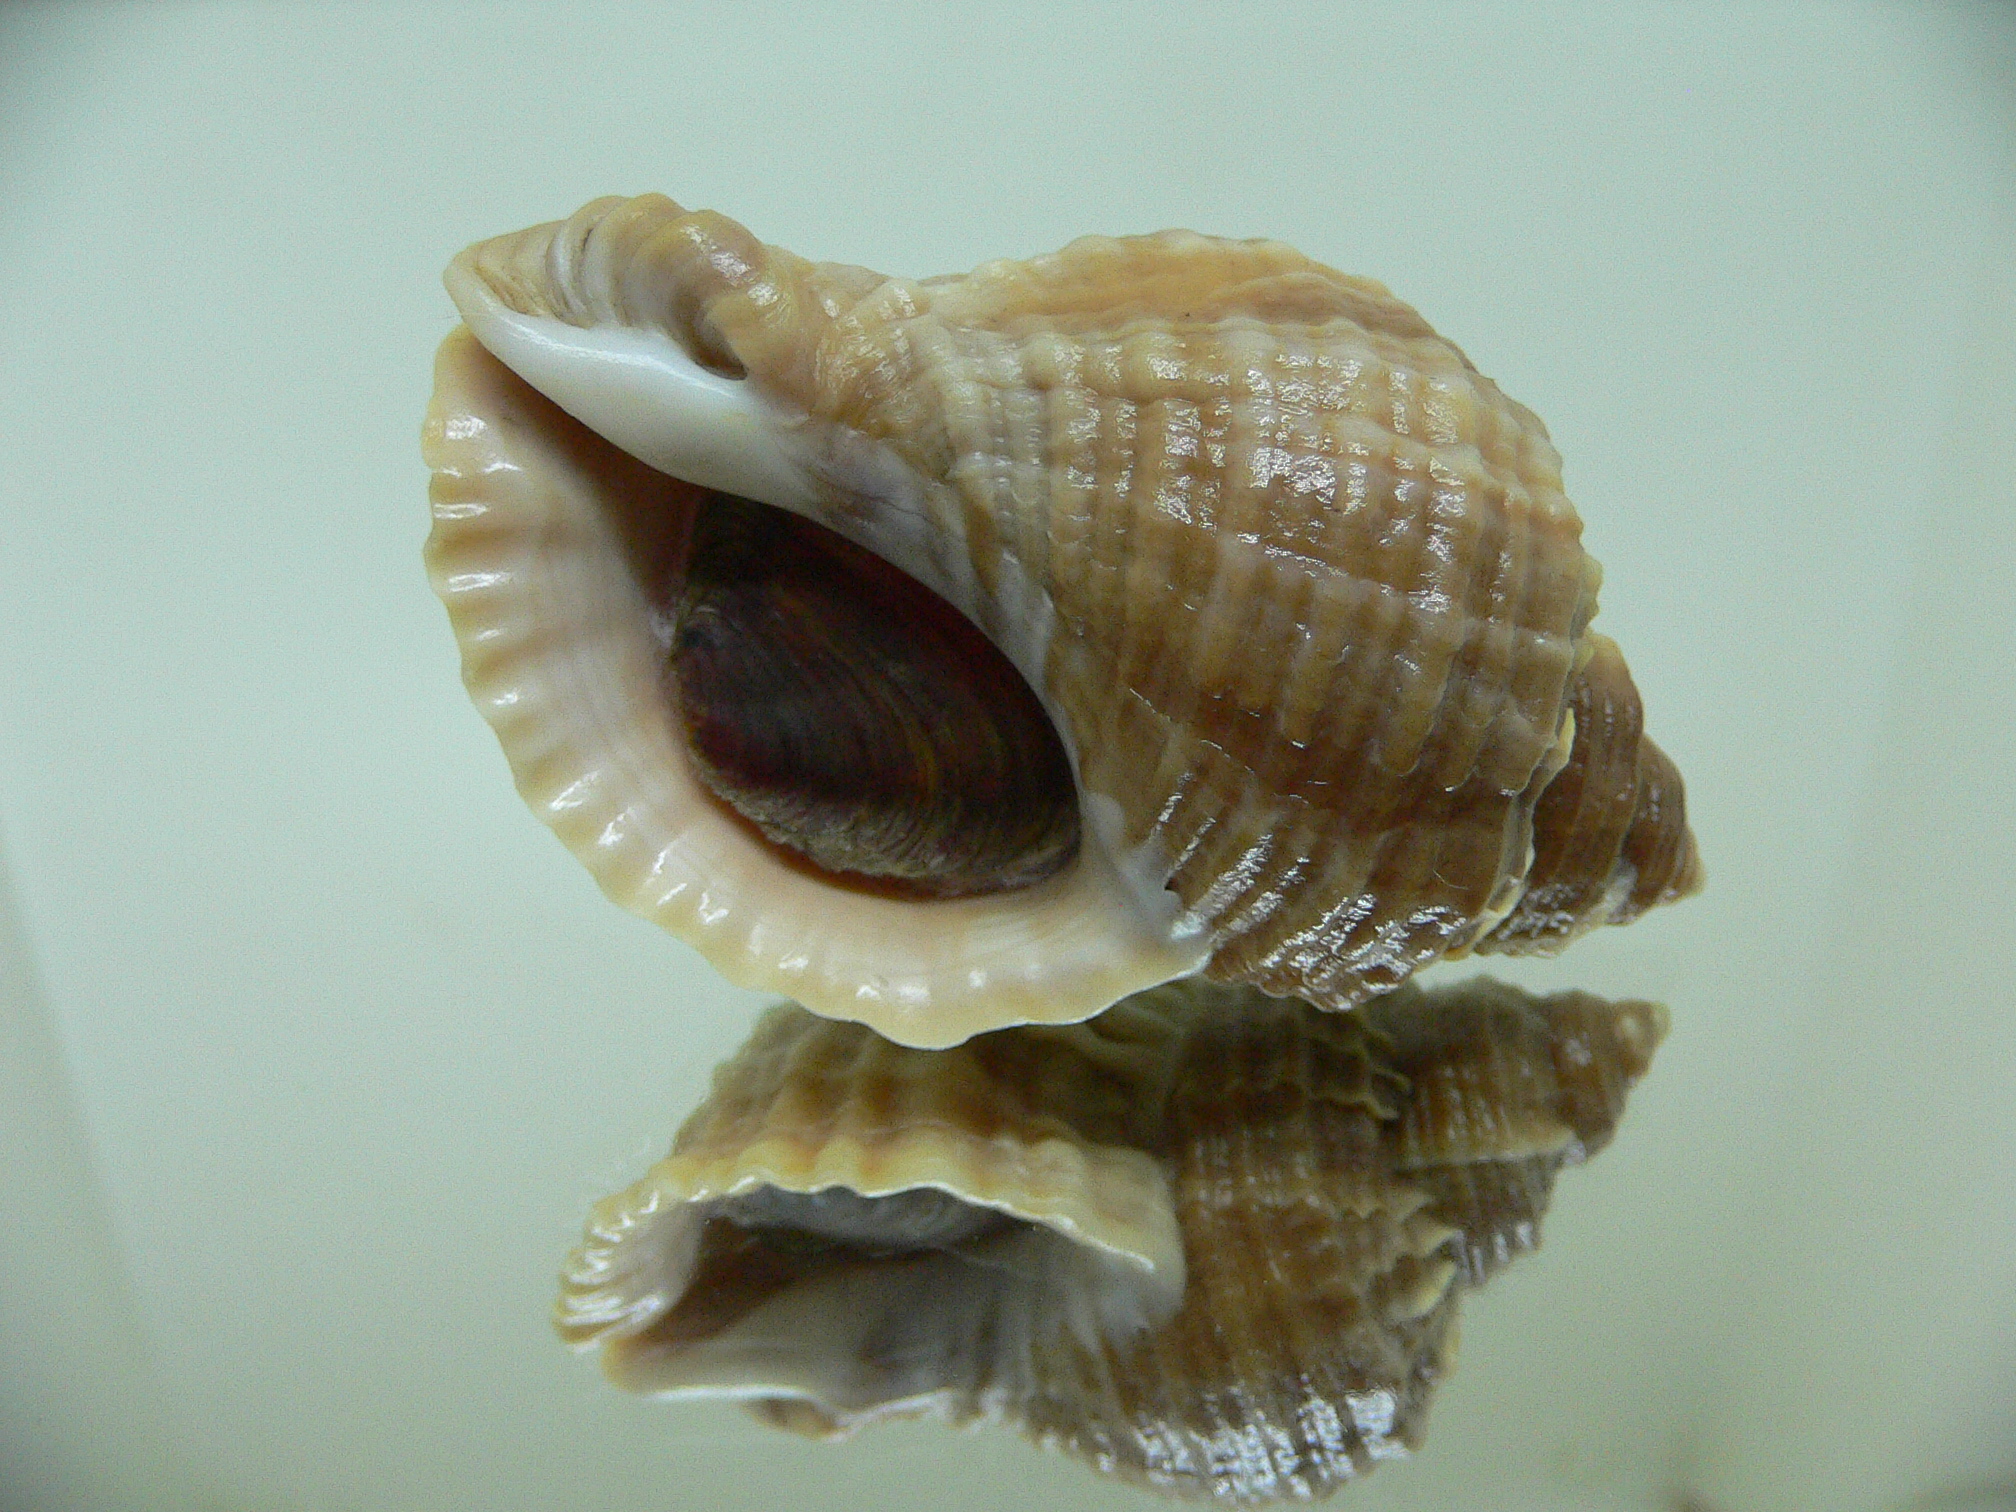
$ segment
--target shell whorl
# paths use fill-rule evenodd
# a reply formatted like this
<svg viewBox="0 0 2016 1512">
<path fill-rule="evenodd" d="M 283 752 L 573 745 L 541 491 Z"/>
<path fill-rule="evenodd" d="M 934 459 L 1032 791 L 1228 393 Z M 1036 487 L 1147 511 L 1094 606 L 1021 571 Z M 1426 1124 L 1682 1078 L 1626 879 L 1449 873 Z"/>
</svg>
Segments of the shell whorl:
<svg viewBox="0 0 2016 1512">
<path fill-rule="evenodd" d="M 779 951 L 708 949 L 730 974 L 916 1044 L 941 1044 L 1005 1023 L 1083 1018 L 1124 993 L 1191 970 L 1342 1009 L 1392 987 L 1426 961 L 1479 948 L 1554 948 L 1588 926 L 1691 891 L 1699 875 L 1676 776 L 1633 718 L 1594 716 L 1636 702 L 1624 664 L 1588 633 L 1599 581 L 1544 428 L 1379 284 L 1337 273 L 1280 244 L 1187 234 L 1083 239 L 1046 258 L 987 264 L 962 277 L 908 280 L 795 257 L 721 216 L 650 196 L 596 201 L 571 219 L 473 246 L 450 267 L 449 289 L 489 353 L 608 442 L 664 473 L 805 515 L 877 554 L 953 604 L 1006 654 L 1041 699 L 1068 750 L 1079 792 L 1083 861 L 1058 881 L 1111 912 L 1108 939 L 1040 966 L 997 920 L 885 969 L 828 963 L 812 936 L 861 931 L 850 903 Z M 1615 846 L 1612 797 L 1537 812 L 1561 772 L 1631 775 L 1631 819 Z M 437 583 L 459 543 L 437 514 Z M 436 427 L 472 413 L 449 384 Z M 607 888 L 634 901 L 635 887 L 590 855 Z M 1522 915 L 1530 868 L 1546 885 Z"/>
<path fill-rule="evenodd" d="M 1666 1027 L 1662 1008 L 1563 994 L 1541 1000 L 1482 979 L 1427 994 L 1410 984 L 1357 1014 L 1335 1015 L 1245 989 L 1191 981 L 1147 991 L 1083 1026 L 1000 1030 L 950 1051 L 920 1052 L 786 1006 L 770 1012 L 650 1176 L 598 1207 L 564 1277 L 557 1325 L 626 1388 L 664 1396 L 734 1396 L 772 1424 L 827 1437 L 903 1413 L 1001 1421 L 1119 1475 L 1175 1493 L 1249 1502 L 1316 1496 L 1419 1443 L 1432 1393 L 1447 1370 L 1459 1295 L 1535 1244 L 1557 1170 L 1603 1147 Z"/>
</svg>

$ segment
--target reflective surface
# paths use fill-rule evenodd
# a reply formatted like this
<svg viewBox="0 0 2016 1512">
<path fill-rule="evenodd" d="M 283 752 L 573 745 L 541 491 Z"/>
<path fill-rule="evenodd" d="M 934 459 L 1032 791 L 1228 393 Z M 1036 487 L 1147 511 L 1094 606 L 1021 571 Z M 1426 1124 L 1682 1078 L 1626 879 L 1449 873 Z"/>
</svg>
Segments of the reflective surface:
<svg viewBox="0 0 2016 1512">
<path fill-rule="evenodd" d="M 1013 1427 L 1105 1474 L 1180 1496 L 1249 1505 L 1316 1499 L 1421 1445 L 1434 1393 L 1453 1368 L 1462 1296 L 1535 1248 L 1558 1173 L 1602 1151 L 1668 1025 L 1663 1008 L 1566 993 L 1537 998 L 1478 976 L 1431 993 L 1408 984 L 1349 1015 L 1197 978 L 1137 993 L 1080 1026 L 1002 1029 L 950 1050 L 909 1049 L 787 1003 L 769 1011 L 646 1178 L 596 1206 L 566 1270 L 557 1320 L 570 1340 L 594 1345 L 613 1384 L 678 1400 L 738 1399 L 762 1421 L 825 1440 L 909 1415 Z"/>
<path fill-rule="evenodd" d="M 1675 1026 L 1614 1147 L 1563 1190 L 1543 1250 L 1476 1297 L 1423 1454 L 1339 1495 L 1357 1507 L 1859 1509 L 1954 1503 L 2016 1480 L 2016 1202 L 2016 1030 L 2006 970 L 2015 757 L 2003 691 L 2016 658 L 2016 343 L 2010 33 L 1998 10 L 1269 9 L 1229 32 L 1214 12 L 633 10 L 21 8 L 0 11 L 0 371 L 0 820 L 20 923 L 0 964 L 8 1033 L 0 1448 L 9 1507 L 131 1504 L 328 1509 L 1147 1505 L 1011 1438 L 897 1424 L 838 1448 L 778 1440 L 725 1407 L 667 1407 L 615 1394 L 550 1336 L 552 1280 L 590 1200 L 641 1175 L 764 1003 L 607 903 L 514 798 L 417 563 L 427 515 L 414 438 L 432 351 L 454 320 L 436 273 L 469 240 L 569 211 L 591 194 L 665 186 L 819 253 L 916 275 L 1049 248 L 1091 228 L 1265 234 L 1390 285 L 1547 420 L 1605 578 L 1603 609 L 1687 784 L 1711 882 L 1703 896 L 1521 972 L 1522 981 L 1666 1001 Z"/>
</svg>

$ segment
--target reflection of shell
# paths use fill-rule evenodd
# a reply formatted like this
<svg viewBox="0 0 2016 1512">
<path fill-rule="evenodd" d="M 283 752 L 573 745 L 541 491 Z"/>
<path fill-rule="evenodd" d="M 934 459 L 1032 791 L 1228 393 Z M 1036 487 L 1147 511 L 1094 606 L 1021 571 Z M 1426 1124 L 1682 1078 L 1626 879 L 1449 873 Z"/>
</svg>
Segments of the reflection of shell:
<svg viewBox="0 0 2016 1512">
<path fill-rule="evenodd" d="M 1623 661 L 1588 631 L 1598 581 L 1543 428 L 1379 285 L 1335 273 L 1280 245 L 1187 235 L 1082 240 L 1049 257 L 918 282 L 795 258 L 721 217 L 650 197 L 595 202 L 571 219 L 471 247 L 447 276 L 469 328 L 443 345 L 425 447 L 436 474 L 430 562 L 462 643 L 469 687 L 502 736 L 523 791 L 619 900 L 692 940 L 727 974 L 915 1044 L 941 1045 L 1008 1022 L 1079 1020 L 1134 989 L 1194 970 L 1341 1008 L 1394 985 L 1425 960 L 1480 947 L 1544 948 L 1692 889 L 1698 874 L 1673 769 L 1643 737 Z M 1036 692 L 1068 759 L 1077 826 L 1029 823 L 1045 853 L 988 890 L 989 851 L 942 887 L 919 829 L 1018 833 L 946 798 L 1018 766 L 1026 731 L 980 738 L 974 717 L 911 717 L 949 703 L 967 652 L 937 658 L 901 699 L 858 689 L 868 656 L 831 675 L 833 638 L 806 633 L 807 594 L 764 586 L 737 625 L 780 622 L 779 636 L 722 663 L 778 666 L 778 686 L 911 711 L 873 765 L 891 792 L 916 779 L 927 821 L 863 820 L 902 854 L 886 862 L 823 802 L 776 801 L 778 753 L 863 724 L 853 705 L 827 714 L 680 709 L 678 658 L 692 536 L 722 492 L 782 507 L 866 547 L 978 626 Z M 694 760 L 686 729 L 744 715 L 777 738 L 722 737 L 725 759 Z M 1542 804 L 1564 766 L 1578 796 Z"/>
<path fill-rule="evenodd" d="M 1409 985 L 1356 1014 L 1338 1016 L 1248 990 L 1187 981 L 1142 993 L 1083 1026 L 1002 1030 L 941 1053 L 905 1048 L 785 1006 L 771 1012 L 649 1177 L 599 1206 L 567 1271 L 557 1322 L 570 1341 L 599 1345 L 611 1378 L 637 1392 L 742 1398 L 764 1420 L 823 1437 L 906 1412 L 1004 1420 L 1112 1471 L 1168 1489 L 1245 1500 L 1311 1496 L 1419 1442 L 1430 1394 L 1448 1366 L 1458 1293 L 1534 1243 L 1556 1170 L 1604 1145 L 1666 1025 L 1663 1009 L 1567 994 L 1540 1000 L 1482 979 L 1431 994 Z"/>
</svg>

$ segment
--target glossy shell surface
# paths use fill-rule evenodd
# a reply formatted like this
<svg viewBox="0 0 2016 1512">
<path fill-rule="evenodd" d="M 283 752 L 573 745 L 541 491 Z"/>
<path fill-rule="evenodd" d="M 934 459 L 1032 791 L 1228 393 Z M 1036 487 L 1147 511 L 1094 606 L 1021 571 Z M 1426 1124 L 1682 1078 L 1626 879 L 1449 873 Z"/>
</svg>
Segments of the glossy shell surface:
<svg viewBox="0 0 2016 1512">
<path fill-rule="evenodd" d="M 1699 874 L 1676 773 L 1647 739 L 1621 656 L 1588 630 L 1599 582 L 1544 428 L 1380 285 L 1331 271 L 1281 244 L 1184 234 L 1084 239 L 1050 256 L 921 281 L 806 260 L 758 241 L 734 221 L 648 196 L 596 201 L 572 218 L 471 247 L 447 275 L 466 325 L 443 345 L 425 441 L 436 501 L 429 562 L 462 644 L 468 686 L 502 737 L 523 792 L 617 899 L 695 943 L 727 975 L 916 1045 L 944 1045 L 1007 1023 L 1082 1020 L 1132 991 L 1194 971 L 1343 1009 L 1392 987 L 1425 961 L 1481 948 L 1543 949 L 1693 889 Z M 1061 737 L 1075 784 L 1079 840 L 1061 868 L 991 895 L 922 899 L 851 884 L 758 835 L 701 782 L 665 677 L 670 615 L 698 516 L 723 492 L 788 511 L 869 549 L 978 626 L 1028 683 Z M 1565 772 L 1575 795 L 1543 802 Z"/>
<path fill-rule="evenodd" d="M 565 1274 L 557 1325 L 627 1389 L 666 1396 L 739 1398 L 767 1422 L 818 1436 L 840 1436 L 881 1417 L 912 1414 L 1005 1422 L 1113 1473 L 1175 1493 L 1244 1502 L 1316 1496 L 1421 1442 L 1430 1397 L 1450 1365 L 1458 1295 L 1534 1244 L 1557 1170 L 1604 1146 L 1666 1026 L 1659 1007 L 1565 994 L 1539 999 L 1482 979 L 1427 994 L 1411 984 L 1354 1015 L 1194 980 L 1144 992 L 1084 1026 L 1000 1030 L 943 1053 L 906 1048 L 789 1006 L 771 1011 L 647 1178 L 598 1206 Z"/>
</svg>

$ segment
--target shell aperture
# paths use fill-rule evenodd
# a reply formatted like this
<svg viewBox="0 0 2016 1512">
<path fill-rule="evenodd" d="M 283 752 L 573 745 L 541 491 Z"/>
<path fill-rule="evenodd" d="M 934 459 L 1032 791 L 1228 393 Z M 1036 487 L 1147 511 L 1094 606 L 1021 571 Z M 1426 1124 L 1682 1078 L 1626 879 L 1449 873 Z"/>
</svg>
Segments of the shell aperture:
<svg viewBox="0 0 2016 1512">
<path fill-rule="evenodd" d="M 616 898 L 688 938 L 728 975 L 916 1045 L 944 1045 L 1010 1023 L 1079 1021 L 1131 992 L 1193 971 L 1342 1009 L 1391 988 L 1425 962 L 1478 949 L 1546 949 L 1690 891 L 1699 874 L 1677 774 L 1644 738 L 1622 658 L 1589 630 L 1598 580 L 1543 427 L 1390 293 L 1275 244 L 1181 234 L 1081 240 L 1053 255 L 919 281 L 800 259 L 721 216 L 647 196 L 595 201 L 572 218 L 471 247 L 448 273 L 468 329 L 444 345 L 426 448 L 436 476 L 431 562 L 464 650 L 465 678 L 502 737 L 522 789 Z M 933 591 L 993 642 L 1034 692 L 1070 764 L 1078 839 L 1071 851 L 1048 823 L 981 825 L 1030 848 L 1019 871 L 988 841 L 989 889 L 946 898 L 832 865 L 822 877 L 765 855 L 759 815 L 717 825 L 698 805 L 720 805 L 651 659 L 655 635 L 638 542 L 655 584 L 706 490 L 750 498 L 822 524 Z"/>
<path fill-rule="evenodd" d="M 556 1324 L 627 1389 L 667 1396 L 731 1396 L 779 1427 L 831 1437 L 894 1414 L 1005 1422 L 1117 1474 L 1169 1491 L 1247 1502 L 1316 1496 L 1419 1443 L 1432 1391 L 1448 1370 L 1458 1296 L 1535 1243 L 1557 1170 L 1604 1146 L 1665 1029 L 1664 1009 L 1567 993 L 1540 1000 L 1481 978 L 1431 993 L 1410 984 L 1349 1016 L 1196 980 L 1146 991 L 1082 1026 L 999 1030 L 943 1052 L 916 1051 L 785 1005 L 767 1015 L 650 1176 L 598 1206 L 565 1273 Z"/>
<path fill-rule="evenodd" d="M 709 788 L 667 689 L 677 582 L 707 490 L 648 467 L 580 424 L 498 362 L 464 329 L 442 344 L 424 443 L 434 474 L 429 569 L 461 641 L 464 683 L 503 744 L 520 793 L 617 902 L 695 945 L 733 983 L 780 992 L 917 1045 L 953 1044 L 991 1022 L 1085 1017 L 1141 984 L 1194 970 L 1204 959 L 1200 942 L 1172 938 L 1138 893 L 1142 884 L 1085 843 L 1057 875 L 1016 890 L 919 901 L 885 886 L 845 886 L 774 843 Z"/>
</svg>

